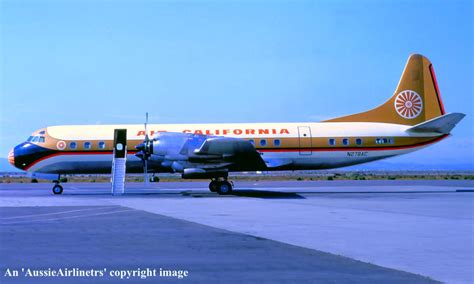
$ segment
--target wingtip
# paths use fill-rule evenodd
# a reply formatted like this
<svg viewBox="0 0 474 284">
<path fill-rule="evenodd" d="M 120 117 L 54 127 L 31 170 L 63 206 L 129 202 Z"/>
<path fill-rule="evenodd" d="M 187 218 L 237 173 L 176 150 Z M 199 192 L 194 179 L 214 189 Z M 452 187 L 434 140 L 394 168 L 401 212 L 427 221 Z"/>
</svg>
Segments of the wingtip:
<svg viewBox="0 0 474 284">
<path fill-rule="evenodd" d="M 458 119 L 463 119 L 466 115 L 467 114 L 456 112 L 454 113 L 447 113 L 450 115 L 454 115 L 458 117 L 460 118 Z"/>
</svg>

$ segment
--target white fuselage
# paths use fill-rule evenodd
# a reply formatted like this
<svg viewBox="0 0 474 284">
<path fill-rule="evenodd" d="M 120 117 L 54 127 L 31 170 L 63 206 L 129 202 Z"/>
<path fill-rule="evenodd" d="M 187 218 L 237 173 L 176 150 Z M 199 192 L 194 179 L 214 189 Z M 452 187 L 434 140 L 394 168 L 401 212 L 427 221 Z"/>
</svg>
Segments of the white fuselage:
<svg viewBox="0 0 474 284">
<path fill-rule="evenodd" d="M 269 166 L 268 170 L 325 169 L 358 164 L 414 151 L 439 140 L 441 134 L 425 133 L 421 136 L 412 134 L 406 131 L 409 126 L 396 124 L 351 122 L 324 122 L 322 123 L 282 123 L 240 124 L 172 124 L 148 125 L 149 134 L 153 135 L 161 131 L 234 137 L 252 141 Z M 127 161 L 128 172 L 141 172 L 143 166 L 141 160 L 135 156 L 134 146 L 143 141 L 145 132 L 143 125 L 78 125 L 76 126 L 55 126 L 37 131 L 46 137 L 44 142 L 31 142 L 38 146 L 49 150 L 50 154 L 33 161 L 25 169 L 29 171 L 47 173 L 109 173 L 111 168 L 113 135 L 115 129 L 127 129 L 128 150 Z M 151 165 L 152 171 L 161 171 L 159 165 Z M 104 148 L 98 148 L 100 143 L 106 144 Z M 90 148 L 85 148 L 85 142 L 89 142 Z"/>
</svg>

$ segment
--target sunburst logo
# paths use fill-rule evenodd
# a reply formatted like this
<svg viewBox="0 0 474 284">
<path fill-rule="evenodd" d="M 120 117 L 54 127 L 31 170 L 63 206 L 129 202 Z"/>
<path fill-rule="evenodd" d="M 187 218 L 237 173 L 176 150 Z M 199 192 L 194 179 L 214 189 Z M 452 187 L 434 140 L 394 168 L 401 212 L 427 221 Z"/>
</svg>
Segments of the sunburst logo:
<svg viewBox="0 0 474 284">
<path fill-rule="evenodd" d="M 407 119 L 413 119 L 417 117 L 421 114 L 423 107 L 423 103 L 422 99 L 420 95 L 414 91 L 410 90 L 404 90 L 399 93 L 395 99 L 394 104 L 395 109 L 400 116 Z"/>
</svg>

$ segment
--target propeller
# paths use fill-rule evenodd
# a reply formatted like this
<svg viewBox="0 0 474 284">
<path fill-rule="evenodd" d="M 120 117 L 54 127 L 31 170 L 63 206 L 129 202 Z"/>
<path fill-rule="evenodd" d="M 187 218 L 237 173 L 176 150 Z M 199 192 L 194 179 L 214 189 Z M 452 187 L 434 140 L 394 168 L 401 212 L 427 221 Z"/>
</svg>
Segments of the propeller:
<svg viewBox="0 0 474 284">
<path fill-rule="evenodd" d="M 152 153 L 152 143 L 149 138 L 147 124 L 148 126 L 148 111 L 146 114 L 146 119 L 144 124 L 145 130 L 145 137 L 144 141 L 136 146 L 135 147 L 135 148 L 140 151 L 134 155 L 138 157 L 142 160 L 143 163 L 143 167 L 144 177 L 145 186 L 148 186 L 149 181 L 148 174 L 148 160 Z"/>
</svg>

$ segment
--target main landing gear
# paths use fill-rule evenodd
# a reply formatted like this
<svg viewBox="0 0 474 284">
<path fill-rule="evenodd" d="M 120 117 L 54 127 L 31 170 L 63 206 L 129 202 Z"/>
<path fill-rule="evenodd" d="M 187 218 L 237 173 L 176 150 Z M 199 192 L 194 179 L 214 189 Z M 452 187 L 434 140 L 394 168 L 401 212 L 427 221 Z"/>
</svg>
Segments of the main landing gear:
<svg viewBox="0 0 474 284">
<path fill-rule="evenodd" d="M 221 195 L 225 195 L 230 194 L 232 193 L 233 187 L 232 183 L 227 180 L 228 179 L 221 180 L 217 179 L 213 179 L 210 183 L 209 186 L 210 191 L 212 192 L 216 192 Z"/>
</svg>

